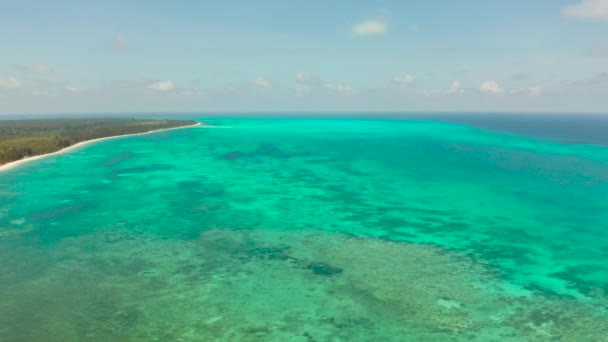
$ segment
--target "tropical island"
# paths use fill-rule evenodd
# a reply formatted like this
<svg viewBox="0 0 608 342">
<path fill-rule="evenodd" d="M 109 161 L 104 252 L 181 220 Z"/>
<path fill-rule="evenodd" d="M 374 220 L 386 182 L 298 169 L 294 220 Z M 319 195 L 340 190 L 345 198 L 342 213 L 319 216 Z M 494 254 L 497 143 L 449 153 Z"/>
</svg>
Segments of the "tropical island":
<svg viewBox="0 0 608 342">
<path fill-rule="evenodd" d="M 190 120 L 164 120 L 121 118 L 96 118 L 94 119 L 59 119 L 5 120 L 0 121 L 0 165 L 1 165 L 31 157 L 55 152 L 82 142 L 103 138 L 125 135 L 144 133 L 159 130 L 176 128 L 196 125 L 198 121 Z"/>
</svg>

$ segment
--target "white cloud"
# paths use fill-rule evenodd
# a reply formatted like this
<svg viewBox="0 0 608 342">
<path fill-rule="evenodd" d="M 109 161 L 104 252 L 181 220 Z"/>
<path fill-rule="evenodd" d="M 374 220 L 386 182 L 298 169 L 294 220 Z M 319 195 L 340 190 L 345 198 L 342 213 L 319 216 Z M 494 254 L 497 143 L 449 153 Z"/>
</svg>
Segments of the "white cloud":
<svg viewBox="0 0 608 342">
<path fill-rule="evenodd" d="M 570 17 L 582 20 L 608 21 L 608 0 L 582 0 L 581 2 L 576 4 L 570 5 L 562 9 L 562 15 L 566 17 Z"/>
<path fill-rule="evenodd" d="M 449 93 L 447 94 L 453 94 L 460 95 L 464 94 L 465 90 L 463 89 L 462 84 L 458 81 L 453 81 L 450 87 L 447 92 Z"/>
<path fill-rule="evenodd" d="M 21 86 L 21 82 L 17 79 L 14 77 L 6 77 L 4 78 L 0 78 L 0 88 L 11 89 L 19 88 Z"/>
<path fill-rule="evenodd" d="M 486 93 L 499 94 L 504 92 L 504 90 L 497 82 L 493 81 L 485 81 L 480 87 L 480 91 Z"/>
<path fill-rule="evenodd" d="M 397 84 L 405 86 L 413 84 L 417 80 L 411 75 L 407 74 L 402 76 L 397 76 L 393 78 L 393 82 L 397 83 Z"/>
<path fill-rule="evenodd" d="M 171 90 L 174 89 L 174 85 L 172 81 L 168 80 L 164 80 L 166 81 L 161 81 L 150 84 L 148 87 L 149 90 L 160 92 L 166 92 Z"/>
<path fill-rule="evenodd" d="M 353 34 L 361 36 L 384 35 L 388 30 L 388 24 L 386 20 L 382 18 L 377 18 L 375 19 L 369 19 L 355 25 L 352 29 Z"/>
<path fill-rule="evenodd" d="M 513 94 L 522 94 L 532 96 L 534 97 L 542 95 L 543 89 L 539 86 L 533 86 L 531 87 L 515 89 L 510 92 Z"/>
<path fill-rule="evenodd" d="M 271 86 L 272 84 L 270 81 L 262 77 L 259 77 L 251 81 L 251 84 L 257 87 L 263 88 L 267 88 Z"/>
<path fill-rule="evenodd" d="M 347 85 L 339 84 L 334 85 L 330 84 L 326 84 L 325 86 L 324 84 L 324 88 L 341 95 L 353 95 L 354 91 L 352 87 Z"/>
<path fill-rule="evenodd" d="M 65 90 L 71 93 L 81 93 L 86 91 L 86 89 L 78 87 L 72 86 L 67 86 L 66 85 Z"/>
</svg>

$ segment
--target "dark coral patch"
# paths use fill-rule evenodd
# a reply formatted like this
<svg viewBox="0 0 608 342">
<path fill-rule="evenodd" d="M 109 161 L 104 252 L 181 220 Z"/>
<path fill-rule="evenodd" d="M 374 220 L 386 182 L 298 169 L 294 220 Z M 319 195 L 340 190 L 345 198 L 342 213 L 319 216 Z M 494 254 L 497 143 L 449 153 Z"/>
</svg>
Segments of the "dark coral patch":
<svg viewBox="0 0 608 342">
<path fill-rule="evenodd" d="M 243 153 L 239 152 L 231 152 L 233 153 L 229 153 L 223 156 L 222 155 L 222 159 L 229 160 L 231 160 L 239 158 L 243 156 Z"/>
<path fill-rule="evenodd" d="M 104 166 L 111 166 L 121 162 L 128 159 L 132 157 L 134 155 L 130 152 L 124 152 L 114 157 L 109 159 L 102 164 Z"/>
<path fill-rule="evenodd" d="M 290 248 L 286 246 L 282 246 L 278 247 L 264 247 L 251 249 L 247 250 L 247 254 L 253 257 L 268 260 L 296 261 L 297 259 L 287 254 Z"/>
<path fill-rule="evenodd" d="M 312 263 L 307 266 L 307 269 L 312 270 L 314 274 L 326 276 L 331 276 L 342 273 L 343 272 L 343 268 L 335 267 L 331 266 L 324 263 Z"/>
</svg>

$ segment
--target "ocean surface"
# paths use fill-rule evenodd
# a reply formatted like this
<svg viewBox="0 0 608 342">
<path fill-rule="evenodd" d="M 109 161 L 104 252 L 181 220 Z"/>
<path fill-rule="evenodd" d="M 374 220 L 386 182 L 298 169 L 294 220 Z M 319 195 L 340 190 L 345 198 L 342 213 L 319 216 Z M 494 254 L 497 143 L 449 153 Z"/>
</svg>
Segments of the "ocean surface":
<svg viewBox="0 0 608 342">
<path fill-rule="evenodd" d="M 544 127 L 533 117 L 505 124 L 488 119 L 452 116 L 448 119 L 357 119 L 200 118 L 207 126 L 102 141 L 69 153 L 39 160 L 0 174 L 0 341 L 552 341 L 608 341 L 608 138 L 592 123 L 587 133 L 558 118 L 544 117 Z"/>
</svg>

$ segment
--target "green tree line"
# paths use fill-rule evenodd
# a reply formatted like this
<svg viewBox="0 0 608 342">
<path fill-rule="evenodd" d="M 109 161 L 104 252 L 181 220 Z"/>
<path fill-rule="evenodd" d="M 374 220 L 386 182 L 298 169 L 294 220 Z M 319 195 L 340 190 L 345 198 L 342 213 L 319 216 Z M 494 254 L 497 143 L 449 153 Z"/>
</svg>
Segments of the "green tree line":
<svg viewBox="0 0 608 342">
<path fill-rule="evenodd" d="M 159 129 L 172 128 L 193 125 L 197 121 L 187 120 L 159 120 L 110 118 L 108 119 L 56 119 L 34 120 L 0 120 L 0 165 L 32 156 L 51 153 L 80 142 L 99 138 L 130 134 L 141 133 Z"/>
</svg>

